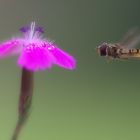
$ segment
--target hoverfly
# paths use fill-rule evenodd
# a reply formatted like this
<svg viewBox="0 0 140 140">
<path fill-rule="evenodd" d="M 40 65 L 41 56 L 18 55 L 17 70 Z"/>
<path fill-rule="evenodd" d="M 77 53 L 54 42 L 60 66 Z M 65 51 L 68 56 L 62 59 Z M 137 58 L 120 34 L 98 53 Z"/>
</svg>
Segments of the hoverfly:
<svg viewBox="0 0 140 140">
<path fill-rule="evenodd" d="M 140 42 L 140 33 L 138 33 L 136 29 L 134 29 L 130 30 L 130 31 L 126 33 L 125 37 L 123 38 L 121 42 L 117 43 L 105 43 L 105 42 L 101 44 L 101 45 L 97 47 L 97 51 L 100 56 L 104 56 L 110 58 L 117 59 L 115 58 L 121 59 L 136 58 L 140 58 L 140 49 L 135 48 Z"/>
</svg>

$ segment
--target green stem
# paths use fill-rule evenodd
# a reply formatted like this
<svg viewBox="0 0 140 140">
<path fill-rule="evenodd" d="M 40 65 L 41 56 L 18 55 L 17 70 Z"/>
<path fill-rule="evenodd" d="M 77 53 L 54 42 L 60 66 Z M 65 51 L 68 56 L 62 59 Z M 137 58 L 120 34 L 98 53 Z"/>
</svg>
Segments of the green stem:
<svg viewBox="0 0 140 140">
<path fill-rule="evenodd" d="M 23 68 L 22 70 L 21 85 L 20 95 L 19 99 L 18 114 L 18 119 L 16 127 L 13 135 L 12 140 L 17 140 L 20 133 L 21 129 L 26 121 L 28 117 L 31 106 L 32 101 L 33 89 L 33 72 L 31 71 L 29 71 Z"/>
</svg>

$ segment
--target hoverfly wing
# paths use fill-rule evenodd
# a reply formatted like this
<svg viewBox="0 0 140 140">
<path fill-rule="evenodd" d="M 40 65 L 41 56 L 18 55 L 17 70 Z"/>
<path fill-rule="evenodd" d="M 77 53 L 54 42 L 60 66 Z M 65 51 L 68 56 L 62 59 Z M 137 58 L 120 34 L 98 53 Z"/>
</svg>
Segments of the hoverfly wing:
<svg viewBox="0 0 140 140">
<path fill-rule="evenodd" d="M 119 44 L 125 48 L 133 48 L 137 46 L 140 42 L 140 32 L 136 26 L 135 28 L 133 28 L 127 32 L 123 39 L 122 40 Z"/>
</svg>

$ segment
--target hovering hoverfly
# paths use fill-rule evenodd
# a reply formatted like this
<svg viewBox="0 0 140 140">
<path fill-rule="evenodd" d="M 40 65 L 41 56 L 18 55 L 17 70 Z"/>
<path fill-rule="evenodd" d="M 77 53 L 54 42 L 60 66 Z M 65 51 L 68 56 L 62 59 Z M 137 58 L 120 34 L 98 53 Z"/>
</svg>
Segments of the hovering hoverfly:
<svg viewBox="0 0 140 140">
<path fill-rule="evenodd" d="M 132 29 L 134 30 L 131 30 L 127 33 L 126 34 L 124 38 L 123 38 L 121 42 L 117 43 L 105 43 L 105 42 L 101 44 L 101 45 L 97 47 L 97 51 L 100 56 L 104 56 L 106 57 L 115 59 L 116 58 L 121 59 L 136 58 L 140 58 L 140 49 L 135 48 L 140 42 L 140 33 L 138 33 L 136 29 Z"/>
</svg>

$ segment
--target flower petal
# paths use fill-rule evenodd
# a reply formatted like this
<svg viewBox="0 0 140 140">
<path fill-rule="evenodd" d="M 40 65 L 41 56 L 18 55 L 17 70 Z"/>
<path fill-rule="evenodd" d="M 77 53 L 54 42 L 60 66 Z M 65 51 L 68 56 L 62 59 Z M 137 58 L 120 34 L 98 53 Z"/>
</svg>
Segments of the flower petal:
<svg viewBox="0 0 140 140">
<path fill-rule="evenodd" d="M 20 52 L 22 48 L 20 47 L 21 41 L 20 43 L 20 39 L 12 39 L 8 41 L 6 41 L 0 44 L 0 57 L 6 57 L 7 56 L 16 54 Z"/>
<path fill-rule="evenodd" d="M 52 55 L 48 52 L 50 51 L 46 50 L 44 47 L 43 48 L 41 44 L 37 43 L 31 43 L 33 44 L 29 44 L 23 48 L 23 50 L 19 58 L 18 63 L 21 67 L 25 67 L 27 69 L 32 71 L 43 70 L 47 68 L 51 68 L 54 57 L 53 59 Z"/>
<path fill-rule="evenodd" d="M 55 59 L 54 58 L 55 61 L 54 62 L 55 64 L 60 66 L 61 67 L 68 69 L 72 69 L 71 70 L 75 68 L 76 66 L 76 62 L 74 58 L 70 55 L 64 51 L 60 49 L 53 44 L 52 45 L 51 44 L 49 48 L 48 46 L 49 53 L 50 51 L 51 53 Z"/>
</svg>

